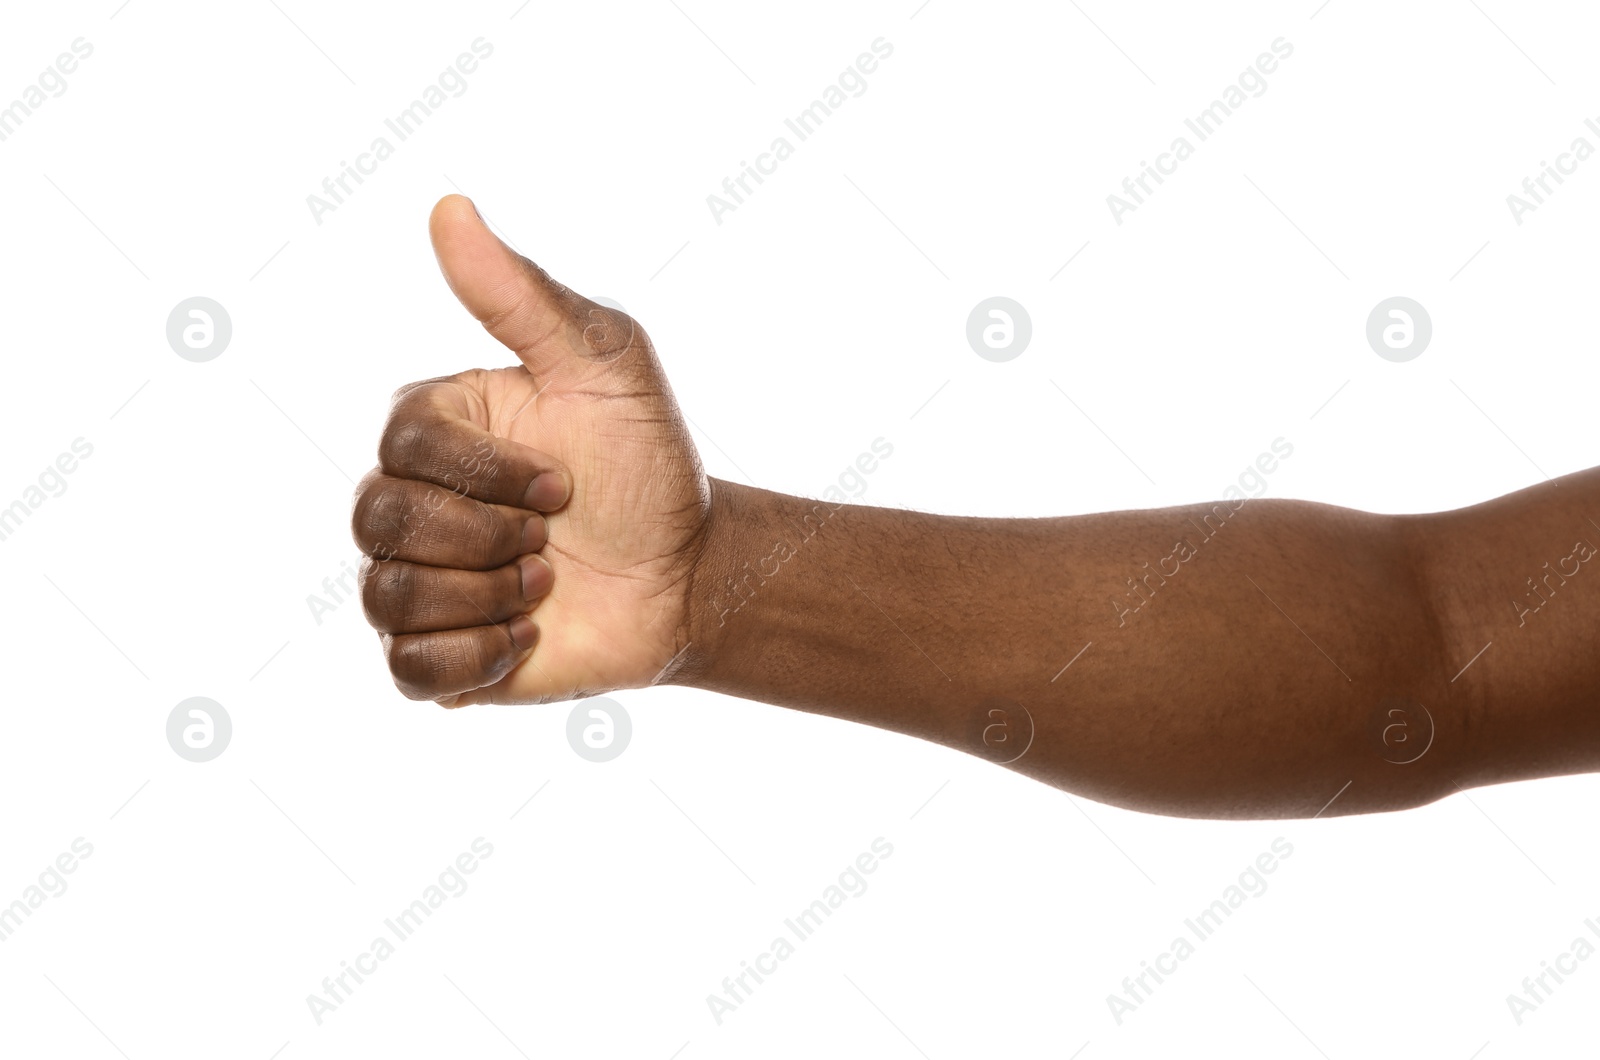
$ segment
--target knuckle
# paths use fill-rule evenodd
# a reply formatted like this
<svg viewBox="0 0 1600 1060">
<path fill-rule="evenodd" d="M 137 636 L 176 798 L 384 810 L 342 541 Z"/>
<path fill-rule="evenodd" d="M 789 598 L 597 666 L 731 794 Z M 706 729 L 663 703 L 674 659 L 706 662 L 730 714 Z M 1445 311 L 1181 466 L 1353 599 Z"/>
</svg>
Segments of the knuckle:
<svg viewBox="0 0 1600 1060">
<path fill-rule="evenodd" d="M 370 625 L 381 629 L 375 619 L 375 612 L 372 605 L 373 583 L 381 566 L 382 560 L 373 556 L 365 556 L 357 571 L 357 584 L 364 612 Z"/>
<path fill-rule="evenodd" d="M 441 653 L 434 647 L 438 638 L 431 635 L 421 634 L 388 638 L 387 659 L 392 677 L 397 688 L 409 699 L 422 700 L 434 698 L 442 692 L 438 674 L 441 670 Z"/>
<path fill-rule="evenodd" d="M 417 570 L 409 564 L 401 562 L 391 562 L 378 565 L 376 571 L 363 581 L 363 604 L 370 623 L 380 627 L 395 627 L 415 611 L 419 590 Z"/>
<path fill-rule="evenodd" d="M 374 473 L 365 477 L 358 486 L 355 493 L 351 511 L 351 529 L 356 542 L 365 553 L 373 543 L 370 529 L 371 522 L 370 518 L 375 493 L 381 489 L 381 480 L 376 477 Z"/>
<path fill-rule="evenodd" d="M 421 396 L 436 385 L 448 381 L 448 377 L 431 377 L 431 378 L 410 382 L 399 387 L 392 393 L 390 401 L 391 409 L 391 416 L 395 415 L 404 407 L 421 400 Z"/>
<path fill-rule="evenodd" d="M 386 553 L 392 555 L 407 508 L 407 487 L 402 483 L 391 481 L 381 481 L 373 484 L 363 491 L 356 504 L 353 519 L 356 538 L 370 554 Z"/>
<path fill-rule="evenodd" d="M 391 396 L 391 406 L 397 406 L 402 404 L 410 393 L 423 384 L 422 381 L 414 381 L 403 385 L 394 390 Z"/>
<path fill-rule="evenodd" d="M 350 525 L 352 536 L 358 546 L 364 553 L 367 549 L 367 542 L 363 533 L 364 515 L 367 503 L 367 494 L 370 488 L 371 475 L 369 474 L 358 484 L 353 494 L 350 516 Z"/>
<path fill-rule="evenodd" d="M 379 452 L 380 463 L 386 469 L 398 472 L 424 470 L 429 466 L 430 432 L 423 422 L 409 416 L 391 420 L 380 439 Z"/>
</svg>

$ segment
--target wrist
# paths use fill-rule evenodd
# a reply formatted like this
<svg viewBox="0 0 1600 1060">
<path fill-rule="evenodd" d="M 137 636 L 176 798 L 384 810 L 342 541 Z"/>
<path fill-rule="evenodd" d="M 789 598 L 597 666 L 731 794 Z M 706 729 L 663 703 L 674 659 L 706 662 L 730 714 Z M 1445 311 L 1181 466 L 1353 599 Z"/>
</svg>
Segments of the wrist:
<svg viewBox="0 0 1600 1060">
<path fill-rule="evenodd" d="M 759 499 L 766 492 L 716 478 L 708 478 L 710 497 L 706 518 L 693 550 L 684 580 L 683 618 L 677 636 L 677 660 L 662 679 L 669 683 L 704 687 L 716 663 L 724 661 L 728 650 L 729 620 L 744 604 L 737 592 L 736 572 L 745 561 L 752 529 L 759 525 Z"/>
</svg>

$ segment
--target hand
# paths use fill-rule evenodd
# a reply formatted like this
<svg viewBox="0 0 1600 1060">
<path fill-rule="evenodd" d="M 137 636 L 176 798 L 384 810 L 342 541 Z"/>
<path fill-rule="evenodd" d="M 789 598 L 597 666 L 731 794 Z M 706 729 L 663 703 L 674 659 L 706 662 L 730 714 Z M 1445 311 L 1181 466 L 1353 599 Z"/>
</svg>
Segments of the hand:
<svg viewBox="0 0 1600 1060">
<path fill-rule="evenodd" d="M 598 305 L 566 288 L 494 237 L 467 198 L 451 195 L 438 202 L 430 219 L 431 240 L 446 280 L 459 300 L 522 363 L 414 383 L 397 391 L 379 445 L 379 465 L 357 485 L 353 532 L 364 554 L 361 595 L 369 621 L 379 631 L 395 684 L 409 697 L 454 706 L 476 703 L 549 702 L 652 683 L 687 644 L 687 583 L 705 539 L 711 488 L 648 336 L 627 314 Z"/>
</svg>

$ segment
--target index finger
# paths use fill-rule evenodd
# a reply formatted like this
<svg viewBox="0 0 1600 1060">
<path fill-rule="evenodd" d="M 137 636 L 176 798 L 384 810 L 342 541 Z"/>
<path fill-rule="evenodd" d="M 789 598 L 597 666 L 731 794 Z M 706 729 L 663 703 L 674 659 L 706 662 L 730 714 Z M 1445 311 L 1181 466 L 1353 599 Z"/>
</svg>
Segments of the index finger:
<svg viewBox="0 0 1600 1060">
<path fill-rule="evenodd" d="M 476 422 L 464 388 L 458 383 L 442 379 L 413 384 L 396 393 L 379 443 L 379 466 L 386 475 L 437 484 L 462 496 L 485 502 L 539 511 L 552 511 L 564 504 L 570 494 L 571 475 L 558 459 L 518 442 L 491 434 Z"/>
</svg>

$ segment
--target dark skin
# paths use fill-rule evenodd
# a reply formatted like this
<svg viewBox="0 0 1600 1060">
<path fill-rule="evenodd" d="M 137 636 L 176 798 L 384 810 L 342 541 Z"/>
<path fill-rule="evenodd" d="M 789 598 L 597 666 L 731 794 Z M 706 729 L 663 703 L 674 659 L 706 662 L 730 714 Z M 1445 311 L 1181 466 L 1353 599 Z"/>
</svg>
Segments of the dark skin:
<svg viewBox="0 0 1600 1060">
<path fill-rule="evenodd" d="M 1587 574 L 1600 533 L 1600 469 L 1578 473 L 1465 509 L 1424 515 L 1381 515 L 1301 501 L 1256 500 L 1050 519 L 956 518 L 795 498 L 706 476 L 649 338 L 633 320 L 564 288 L 492 236 L 464 197 L 446 197 L 429 222 L 441 269 L 459 300 L 521 363 L 413 384 L 396 394 L 374 469 L 358 486 L 352 524 L 363 553 L 363 603 L 403 693 L 452 707 L 478 703 L 546 703 L 657 683 L 684 684 L 889 729 L 977 755 L 1068 791 L 1126 808 L 1193 818 L 1297 818 L 1412 808 L 1475 785 L 1600 770 L 1599 574 Z"/>
</svg>

